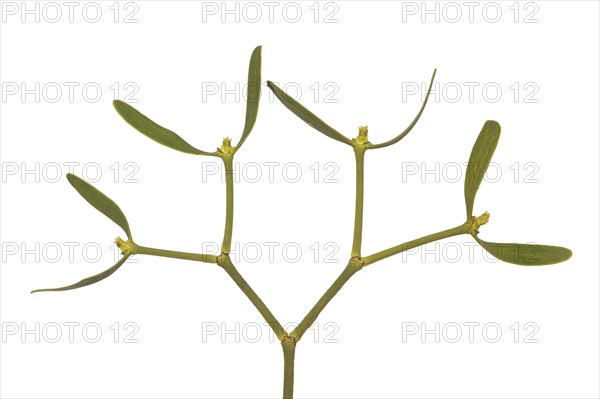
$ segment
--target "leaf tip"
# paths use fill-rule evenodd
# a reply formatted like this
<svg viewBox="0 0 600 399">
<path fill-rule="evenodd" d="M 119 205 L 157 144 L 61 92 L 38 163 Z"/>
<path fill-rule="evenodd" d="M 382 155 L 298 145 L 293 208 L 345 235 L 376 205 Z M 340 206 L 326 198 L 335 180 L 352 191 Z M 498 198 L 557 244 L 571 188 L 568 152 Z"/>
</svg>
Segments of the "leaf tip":
<svg viewBox="0 0 600 399">
<path fill-rule="evenodd" d="M 499 132 L 497 133 L 499 134 L 501 130 L 501 126 L 500 125 L 497 121 L 493 120 L 487 120 L 484 125 L 484 129 L 495 131 Z"/>
<path fill-rule="evenodd" d="M 118 112 L 123 105 L 124 104 L 123 101 L 116 99 L 114 100 L 113 100 L 112 104 L 115 109 Z"/>
<path fill-rule="evenodd" d="M 73 188 L 76 188 L 76 183 L 77 185 L 78 180 L 83 180 L 77 176 L 76 175 L 71 173 L 67 173 L 66 176 L 67 180 Z"/>
<path fill-rule="evenodd" d="M 46 288 L 42 289 L 36 289 L 31 291 L 30 293 L 32 294 L 42 292 L 49 292 L 56 291 L 56 289 Z"/>
</svg>

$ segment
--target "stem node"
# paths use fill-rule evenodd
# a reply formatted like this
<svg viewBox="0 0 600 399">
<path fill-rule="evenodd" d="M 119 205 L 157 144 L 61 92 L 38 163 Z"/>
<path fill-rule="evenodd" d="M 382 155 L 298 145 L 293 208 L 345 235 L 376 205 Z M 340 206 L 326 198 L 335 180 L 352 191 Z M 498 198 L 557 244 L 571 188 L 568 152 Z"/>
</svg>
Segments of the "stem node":
<svg viewBox="0 0 600 399">
<path fill-rule="evenodd" d="M 367 265 L 365 261 L 359 256 L 355 256 L 349 259 L 349 267 L 352 267 L 356 269 L 355 271 L 358 271 Z"/>
</svg>

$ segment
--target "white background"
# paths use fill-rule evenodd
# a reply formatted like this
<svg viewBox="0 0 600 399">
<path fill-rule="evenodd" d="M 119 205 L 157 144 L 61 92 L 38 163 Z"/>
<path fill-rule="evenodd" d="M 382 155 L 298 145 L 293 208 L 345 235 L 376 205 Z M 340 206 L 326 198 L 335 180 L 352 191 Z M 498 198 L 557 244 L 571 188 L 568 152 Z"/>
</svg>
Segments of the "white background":
<svg viewBox="0 0 600 399">
<path fill-rule="evenodd" d="M 66 285 L 110 267 L 116 259 L 110 243 L 122 231 L 84 202 L 63 178 L 71 161 L 77 174 L 94 179 L 97 168 L 103 173 L 95 185 L 122 206 L 139 245 L 198 252 L 204 243 L 221 242 L 224 217 L 224 185 L 218 176 L 205 174 L 220 160 L 186 155 L 161 146 L 134 131 L 114 111 L 110 102 L 135 90 L 133 105 L 198 148 L 212 151 L 228 135 L 237 143 L 242 131 L 245 108 L 243 97 L 207 95 L 207 87 L 245 85 L 249 56 L 256 45 L 263 45 L 263 78 L 301 88 L 300 102 L 349 137 L 355 137 L 359 125 L 369 125 L 371 142 L 385 141 L 406 127 L 421 105 L 423 90 L 411 96 L 409 90 L 426 83 L 437 66 L 437 89 L 416 128 L 398 145 L 367 153 L 363 254 L 366 255 L 464 222 L 463 179 L 456 179 L 456 165 L 464 165 L 485 119 L 496 119 L 502 126 L 502 136 L 493 160 L 501 175 L 481 185 L 474 213 L 491 212 L 491 221 L 481 229 L 481 237 L 490 241 L 534 242 L 567 246 L 575 253 L 567 263 L 532 269 L 491 261 L 466 235 L 429 246 L 426 250 L 385 260 L 358 273 L 323 312 L 316 325 L 297 346 L 295 397 L 544 398 L 598 398 L 598 325 L 599 262 L 598 257 L 598 89 L 599 7 L 597 2 L 476 2 L 471 17 L 466 3 L 426 3 L 434 14 L 425 14 L 422 2 L 275 2 L 271 22 L 267 3 L 227 3 L 235 14 L 223 15 L 223 3 L 140 1 L 127 4 L 77 2 L 71 23 L 65 3 L 38 3 L 38 16 L 24 14 L 22 2 L 2 2 L 1 51 L 2 262 L 1 273 L 1 396 L 9 398 L 106 398 L 279 397 L 282 384 L 282 353 L 257 312 L 223 271 L 214 265 L 145 257 L 134 258 L 107 280 L 76 291 L 29 295 L 31 289 Z M 265 88 L 255 129 L 235 158 L 249 174 L 236 185 L 234 239 L 242 249 L 262 248 L 262 257 L 254 263 L 250 251 L 237 262 L 238 268 L 282 323 L 298 322 L 342 270 L 351 250 L 354 197 L 354 161 L 351 149 L 312 130 L 283 107 Z M 408 325 L 433 329 L 440 323 L 439 344 L 433 334 L 402 336 Z M 303 255 L 294 263 L 281 252 L 284 245 L 301 247 Z M 325 261 L 327 242 L 337 244 L 336 263 Z M 486 323 L 501 327 L 502 336 L 493 344 L 494 329 L 481 333 Z M 85 324 L 100 327 L 103 336 L 93 344 L 94 330 L 82 331 Z M 252 184 L 254 161 L 261 167 L 262 177 Z M 470 343 L 466 323 L 480 323 Z M 126 343 L 125 335 L 136 326 L 135 343 Z M 279 243 L 270 260 L 265 242 Z M 70 343 L 66 323 L 78 323 Z M 278 162 L 270 182 L 267 163 Z M 239 334 L 221 335 L 223 327 L 235 331 L 238 322 Z M 459 325 L 463 334 L 456 344 L 451 342 Z M 325 182 L 325 173 L 333 171 L 336 182 Z M 303 172 L 298 182 L 291 182 L 298 167 Z M 215 335 L 202 334 L 215 325 L 220 329 Z M 57 325 L 63 336 L 52 344 Z M 536 343 L 524 342 L 533 329 Z M 252 344 L 258 324 L 262 338 Z M 24 329 L 37 329 L 41 332 L 22 335 Z M 103 12 L 94 24 L 96 7 Z M 76 85 L 70 100 L 68 85 Z M 22 88 L 35 91 L 22 97 Z"/>
</svg>

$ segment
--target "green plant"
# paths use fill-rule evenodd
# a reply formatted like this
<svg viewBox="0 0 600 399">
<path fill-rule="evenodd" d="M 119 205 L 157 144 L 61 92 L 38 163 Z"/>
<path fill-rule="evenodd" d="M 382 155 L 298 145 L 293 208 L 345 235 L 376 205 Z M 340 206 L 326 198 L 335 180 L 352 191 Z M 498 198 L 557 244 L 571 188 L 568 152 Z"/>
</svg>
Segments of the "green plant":
<svg viewBox="0 0 600 399">
<path fill-rule="evenodd" d="M 284 381 L 283 396 L 290 399 L 293 395 L 294 359 L 296 345 L 321 312 L 348 280 L 358 271 L 379 261 L 416 247 L 439 240 L 463 234 L 471 235 L 487 251 L 500 260 L 518 265 L 535 266 L 552 264 L 564 261 L 571 257 L 571 251 L 562 247 L 531 244 L 496 243 L 484 241 L 479 238 L 479 228 L 488 222 L 490 215 L 486 212 L 477 217 L 473 216 L 473 210 L 475 197 L 490 162 L 500 136 L 500 125 L 494 121 L 486 121 L 473 147 L 467 168 L 464 190 L 466 209 L 466 220 L 455 227 L 409 241 L 367 256 L 362 256 L 361 250 L 363 218 L 364 172 L 365 153 L 369 150 L 384 148 L 398 142 L 408 134 L 419 120 L 427 103 L 435 75 L 434 71 L 428 91 L 421 108 L 412 122 L 402 133 L 386 142 L 373 145 L 369 140 L 367 127 L 359 127 L 359 135 L 351 139 L 338 132 L 309 111 L 270 81 L 266 84 L 287 108 L 310 126 L 329 137 L 353 148 L 356 162 L 356 195 L 353 242 L 348 264 L 339 276 L 293 331 L 287 332 L 265 304 L 239 273 L 229 256 L 233 227 L 233 158 L 253 129 L 257 117 L 261 88 L 261 47 L 257 47 L 251 55 L 248 77 L 248 91 L 245 124 L 239 143 L 234 148 L 228 137 L 216 151 L 209 152 L 196 149 L 175 133 L 157 124 L 126 103 L 116 100 L 113 106 L 124 120 L 141 133 L 161 144 L 184 153 L 218 157 L 223 161 L 226 173 L 226 212 L 224 232 L 220 255 L 189 253 L 145 247 L 135 243 L 126 217 L 116 203 L 85 181 L 72 174 L 67 175 L 68 181 L 86 201 L 122 228 L 128 240 L 118 237 L 115 241 L 123 256 L 114 266 L 98 274 L 64 287 L 36 290 L 31 292 L 71 290 L 96 283 L 112 275 L 131 255 L 148 255 L 196 261 L 216 264 L 225 270 L 253 304 L 267 322 L 281 342 L 284 356 Z"/>
</svg>

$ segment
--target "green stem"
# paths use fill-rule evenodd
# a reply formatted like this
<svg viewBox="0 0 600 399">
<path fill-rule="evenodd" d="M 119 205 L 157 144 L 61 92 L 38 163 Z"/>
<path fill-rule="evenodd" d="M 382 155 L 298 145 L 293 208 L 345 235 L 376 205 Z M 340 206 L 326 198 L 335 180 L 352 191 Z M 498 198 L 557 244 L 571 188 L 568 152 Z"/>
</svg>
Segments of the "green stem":
<svg viewBox="0 0 600 399">
<path fill-rule="evenodd" d="M 354 258 L 350 259 L 349 263 L 340 275 L 304 318 L 295 330 L 290 333 L 290 336 L 298 341 L 307 329 L 309 329 L 316 320 L 321 312 L 339 291 L 343 286 L 354 274 L 365 266 L 394 255 L 419 246 L 435 241 L 454 236 L 469 233 L 472 224 L 468 222 L 457 227 L 433 234 L 396 246 L 361 259 Z"/>
<path fill-rule="evenodd" d="M 357 145 L 352 148 L 354 148 L 356 163 L 356 189 L 355 212 L 355 219 L 351 257 L 360 257 L 361 251 L 363 220 L 364 181 L 364 161 L 366 148 L 361 145 Z"/>
<path fill-rule="evenodd" d="M 325 293 L 318 301 L 295 329 L 290 333 L 290 337 L 294 338 L 298 342 L 304 333 L 309 329 L 316 320 L 320 313 L 339 291 L 346 282 L 358 271 L 363 267 L 363 263 L 355 258 L 351 259 L 346 267 L 340 275 Z"/>
<path fill-rule="evenodd" d="M 295 339 L 287 338 L 282 341 L 282 345 L 284 357 L 284 374 L 283 399 L 293 399 L 294 373 L 294 363 L 296 343 Z"/>
<path fill-rule="evenodd" d="M 471 222 L 466 222 L 465 224 L 446 230 L 419 238 L 390 248 L 362 258 L 365 266 L 371 264 L 389 257 L 419 246 L 436 241 L 458 235 L 469 233 L 471 226 Z"/>
<path fill-rule="evenodd" d="M 287 333 L 265 304 L 236 269 L 228 255 L 220 255 L 217 260 L 217 264 L 223 268 L 257 309 L 274 332 L 278 339 L 283 340 Z"/>
<path fill-rule="evenodd" d="M 226 217 L 224 235 L 221 252 L 225 254 L 229 254 L 231 245 L 233 226 L 234 189 L 233 160 L 233 154 L 224 154 L 222 157 L 225 169 L 226 189 Z"/>
<path fill-rule="evenodd" d="M 232 237 L 233 225 L 234 192 L 233 157 L 233 153 L 224 151 L 222 157 L 225 169 L 226 185 L 226 217 L 223 242 L 221 252 L 222 253 L 217 259 L 217 264 L 225 270 L 256 308 L 273 330 L 276 336 L 282 341 L 287 334 L 281 325 L 265 304 L 240 274 L 231 261 L 229 255 Z"/>
<path fill-rule="evenodd" d="M 217 256 L 213 255 L 182 252 L 167 250 L 145 247 L 141 246 L 137 246 L 136 254 L 148 255 L 155 256 L 171 258 L 189 260 L 210 263 L 217 263 Z"/>
</svg>

